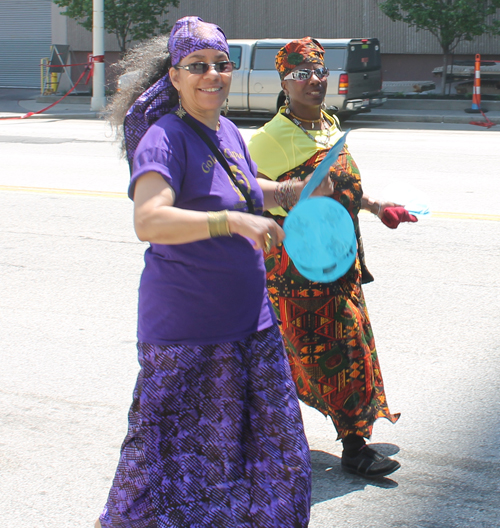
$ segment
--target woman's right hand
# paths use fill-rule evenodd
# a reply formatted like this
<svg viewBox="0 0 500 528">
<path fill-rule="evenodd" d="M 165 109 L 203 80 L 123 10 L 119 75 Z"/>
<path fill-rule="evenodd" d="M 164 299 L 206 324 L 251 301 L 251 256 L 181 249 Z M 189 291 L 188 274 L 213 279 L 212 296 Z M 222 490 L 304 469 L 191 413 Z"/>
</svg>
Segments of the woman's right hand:
<svg viewBox="0 0 500 528">
<path fill-rule="evenodd" d="M 242 213 L 234 211 L 228 211 L 228 217 L 229 229 L 232 234 L 237 234 L 249 238 L 254 241 L 253 245 L 254 249 L 262 249 L 267 251 L 274 246 L 280 245 L 285 237 L 283 229 L 272 219 L 247 213 Z"/>
<path fill-rule="evenodd" d="M 332 196 L 334 192 L 334 182 L 331 180 L 329 172 L 321 182 L 314 190 L 311 194 L 311 196 Z M 312 177 L 312 173 L 303 180 L 304 181 L 297 182 L 296 193 L 297 196 L 300 196 L 304 188 L 311 178 Z"/>
</svg>

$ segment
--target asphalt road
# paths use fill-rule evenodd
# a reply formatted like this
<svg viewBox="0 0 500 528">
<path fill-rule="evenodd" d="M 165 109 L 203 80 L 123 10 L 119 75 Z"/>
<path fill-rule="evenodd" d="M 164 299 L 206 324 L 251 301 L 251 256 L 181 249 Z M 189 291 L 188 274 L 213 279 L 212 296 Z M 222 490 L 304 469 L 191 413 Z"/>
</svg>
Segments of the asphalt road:
<svg viewBox="0 0 500 528">
<path fill-rule="evenodd" d="M 310 528 L 500 528 L 500 452 L 497 445 L 500 426 L 499 328 L 500 302 L 500 228 L 499 131 L 435 125 L 353 128 L 348 143 L 362 172 L 365 189 L 376 197 L 393 181 L 409 183 L 426 193 L 435 213 L 431 218 L 390 231 L 371 215 L 363 214 L 361 219 L 368 264 L 377 280 L 365 288 L 391 411 L 403 413 L 398 423 L 376 422 L 372 441 L 385 453 L 395 455 L 403 467 L 389 478 L 369 481 L 341 472 L 339 461 L 341 450 L 332 426 L 318 412 L 302 407 L 314 466 L 313 510 Z M 133 235 L 131 203 L 124 196 L 128 178 L 126 164 L 119 159 L 109 131 L 99 121 L 36 121 L 0 123 L 0 198 L 1 202 L 0 259 L 1 286 L 0 389 L 0 507 L 2 528 L 90 528 L 106 498 L 126 426 L 126 415 L 137 370 L 135 338 L 137 287 L 145 246 Z M 246 138 L 252 130 L 243 128 Z"/>
</svg>

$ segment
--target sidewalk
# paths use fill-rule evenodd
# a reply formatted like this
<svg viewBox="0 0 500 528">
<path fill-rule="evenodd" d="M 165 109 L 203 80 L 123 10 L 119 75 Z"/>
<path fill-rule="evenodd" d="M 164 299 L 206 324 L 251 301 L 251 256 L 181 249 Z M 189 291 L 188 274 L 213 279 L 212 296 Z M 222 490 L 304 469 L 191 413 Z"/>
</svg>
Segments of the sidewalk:
<svg viewBox="0 0 500 528">
<path fill-rule="evenodd" d="M 363 113 L 352 117 L 347 121 L 352 123 L 369 122 L 396 122 L 468 124 L 472 122 L 487 122 L 481 114 L 472 114 L 464 111 L 471 108 L 471 103 L 467 101 L 389 99 L 382 107 L 374 109 L 368 113 Z M 40 97 L 38 92 L 34 90 L 12 89 L 0 89 L 0 117 L 20 117 L 29 112 L 38 112 L 56 101 L 58 97 L 50 96 Z M 30 119 L 38 118 L 51 119 L 96 119 L 100 115 L 90 109 L 90 97 L 76 96 L 71 95 L 43 113 L 30 116 Z M 500 128 L 500 101 L 483 101 L 481 107 L 488 109 L 486 117 Z"/>
<path fill-rule="evenodd" d="M 90 105 L 90 97 L 88 97 L 88 101 L 83 102 L 74 102 L 70 95 L 68 97 L 45 112 L 31 116 L 29 118 L 39 118 L 78 119 L 94 119 L 99 117 L 99 113 L 91 110 Z M 27 110 L 27 112 L 36 112 L 42 110 L 56 101 L 44 102 L 38 102 L 35 100 L 24 100 L 19 101 L 19 105 Z M 78 97 L 78 99 L 87 99 L 87 98 Z"/>
<path fill-rule="evenodd" d="M 27 89 L 6 89 L 2 88 L 0 91 L 0 118 L 10 118 L 21 117 L 30 112 L 39 112 L 57 101 L 61 96 L 45 96 L 41 97 L 39 90 Z M 30 119 L 40 118 L 47 119 L 94 119 L 98 117 L 98 113 L 90 109 L 90 97 L 70 95 L 54 106 L 43 113 L 30 116 Z"/>
<path fill-rule="evenodd" d="M 389 99 L 382 107 L 374 109 L 368 113 L 362 113 L 350 118 L 349 122 L 407 122 L 440 123 L 468 124 L 472 122 L 486 122 L 485 118 L 479 113 L 469 113 L 465 111 L 471 108 L 471 103 L 467 101 L 425 100 L 397 99 Z M 485 114 L 488 119 L 500 127 L 500 101 L 483 101 L 481 107 L 488 110 Z"/>
</svg>

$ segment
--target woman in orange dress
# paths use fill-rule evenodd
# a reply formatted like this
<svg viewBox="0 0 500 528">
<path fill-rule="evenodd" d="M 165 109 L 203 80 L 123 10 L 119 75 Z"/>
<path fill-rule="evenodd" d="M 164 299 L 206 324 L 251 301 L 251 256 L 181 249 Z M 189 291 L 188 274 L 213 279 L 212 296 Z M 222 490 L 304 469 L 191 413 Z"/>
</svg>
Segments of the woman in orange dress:
<svg viewBox="0 0 500 528">
<path fill-rule="evenodd" d="M 389 412 L 373 335 L 361 285 L 374 279 L 365 266 L 358 219 L 360 209 L 366 209 L 377 215 L 390 227 L 395 227 L 399 221 L 417 221 L 394 204 L 375 201 L 363 194 L 359 170 L 345 145 L 338 159 L 331 168 L 330 175 L 335 184 L 333 198 L 345 207 L 353 220 L 358 242 L 358 250 L 355 262 L 348 272 L 335 282 L 325 283 L 311 282 L 298 272 L 283 246 L 273 248 L 266 256 L 268 290 L 275 310 L 282 323 L 282 330 L 297 391 L 301 400 L 331 418 L 343 445 L 342 468 L 365 477 L 378 477 L 390 474 L 401 466 L 398 462 L 379 453 L 364 443 L 370 437 L 375 419 L 383 417 L 395 423 L 400 415 Z M 249 144 L 250 155 L 257 164 L 260 177 L 280 182 L 282 194 L 281 207 L 270 210 L 274 219 L 282 226 L 287 213 L 296 201 L 292 183 L 298 179 L 302 180 L 312 173 L 341 135 L 340 123 L 322 110 L 327 84 L 328 71 L 324 64 L 324 49 L 315 39 L 307 38 L 291 42 L 279 51 L 275 61 L 287 102 L 270 122 L 256 132 Z"/>
</svg>

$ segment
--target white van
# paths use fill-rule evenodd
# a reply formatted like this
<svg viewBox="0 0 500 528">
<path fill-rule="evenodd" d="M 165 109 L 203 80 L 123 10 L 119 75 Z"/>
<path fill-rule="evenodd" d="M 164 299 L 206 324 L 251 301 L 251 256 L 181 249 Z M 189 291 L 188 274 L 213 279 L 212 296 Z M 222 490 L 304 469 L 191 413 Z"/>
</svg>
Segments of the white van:
<svg viewBox="0 0 500 528">
<path fill-rule="evenodd" d="M 327 94 L 325 102 L 329 111 L 344 119 L 356 113 L 369 111 L 374 107 L 381 106 L 386 100 L 382 93 L 382 79 L 379 41 L 375 38 L 353 38 L 349 39 L 317 39 L 325 49 L 325 63 L 330 71 Z M 284 99 L 279 76 L 275 68 L 275 58 L 278 50 L 293 39 L 233 40 L 229 39 L 230 59 L 236 63 L 236 68 L 233 72 L 229 101 L 230 112 L 252 114 L 274 114 L 283 103 Z"/>
</svg>

